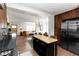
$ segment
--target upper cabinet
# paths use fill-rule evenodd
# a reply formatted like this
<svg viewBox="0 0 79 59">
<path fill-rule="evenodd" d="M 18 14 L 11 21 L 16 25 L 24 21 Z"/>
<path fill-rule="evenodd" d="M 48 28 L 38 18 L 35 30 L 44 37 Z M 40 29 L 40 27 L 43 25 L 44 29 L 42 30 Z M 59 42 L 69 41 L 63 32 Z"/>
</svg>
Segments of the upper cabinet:
<svg viewBox="0 0 79 59">
<path fill-rule="evenodd" d="M 78 18 L 79 16 L 79 8 L 75 8 L 77 9 L 74 9 L 64 13 L 62 13 L 62 20 L 69 19 Z"/>
<path fill-rule="evenodd" d="M 77 17 L 79 17 L 79 8 L 77 8 L 76 13 Z"/>
</svg>

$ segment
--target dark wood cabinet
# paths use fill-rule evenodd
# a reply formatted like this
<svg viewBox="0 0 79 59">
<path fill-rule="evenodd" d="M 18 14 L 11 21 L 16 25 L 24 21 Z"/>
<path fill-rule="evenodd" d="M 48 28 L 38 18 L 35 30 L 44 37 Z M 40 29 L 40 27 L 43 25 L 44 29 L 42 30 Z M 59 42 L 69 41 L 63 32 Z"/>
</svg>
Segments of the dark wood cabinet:
<svg viewBox="0 0 79 59">
<path fill-rule="evenodd" d="M 55 35 L 56 37 L 57 35 L 58 42 L 57 43 L 59 44 L 61 32 L 61 20 L 62 16 L 60 14 L 59 16 L 55 16 L 55 27 L 54 25 L 55 29 L 54 27 L 55 33 L 54 31 Z"/>
<path fill-rule="evenodd" d="M 55 42 L 48 44 L 34 37 L 33 38 L 33 46 L 34 50 L 39 54 L 37 55 L 44 56 L 56 56 L 57 54 L 57 47 Z"/>
<path fill-rule="evenodd" d="M 0 25 L 1 25 L 5 22 L 3 21 L 4 19 L 4 11 L 2 10 L 0 10 Z"/>
<path fill-rule="evenodd" d="M 6 12 L 6 6 L 7 5 L 3 4 L 4 8 L 2 9 L 0 9 L 0 28 L 5 27 L 7 23 L 7 19 Z M 0 5 L 1 5 L 1 4 L 0 3 Z"/>
<path fill-rule="evenodd" d="M 62 20 L 69 19 L 71 19 L 79 17 L 79 8 L 78 8 L 71 10 L 67 12 L 61 14 L 62 16 Z"/>
<path fill-rule="evenodd" d="M 70 19 L 71 20 L 75 18 L 79 18 L 79 8 L 78 8 L 71 10 L 57 15 L 55 15 L 55 36 L 57 36 L 58 41 L 58 45 L 60 43 L 61 35 L 61 22 L 65 20 L 69 20 Z"/>
</svg>

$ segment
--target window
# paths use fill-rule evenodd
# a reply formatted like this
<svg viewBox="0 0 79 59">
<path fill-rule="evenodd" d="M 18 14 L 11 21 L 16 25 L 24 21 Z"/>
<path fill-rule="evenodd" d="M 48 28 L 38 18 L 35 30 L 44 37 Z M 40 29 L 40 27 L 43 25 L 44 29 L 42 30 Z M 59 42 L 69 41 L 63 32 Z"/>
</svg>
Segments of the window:
<svg viewBox="0 0 79 59">
<path fill-rule="evenodd" d="M 28 23 L 30 24 L 26 23 L 26 31 L 31 31 L 29 32 L 35 31 L 35 23 L 30 23 L 32 22 Z"/>
</svg>

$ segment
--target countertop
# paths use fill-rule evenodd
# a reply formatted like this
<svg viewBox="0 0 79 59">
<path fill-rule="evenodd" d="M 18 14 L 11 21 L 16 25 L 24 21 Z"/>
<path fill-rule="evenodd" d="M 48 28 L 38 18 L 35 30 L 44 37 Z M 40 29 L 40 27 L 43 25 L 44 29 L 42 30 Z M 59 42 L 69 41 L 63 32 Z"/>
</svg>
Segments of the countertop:
<svg viewBox="0 0 79 59">
<path fill-rule="evenodd" d="M 48 44 L 55 42 L 59 41 L 58 40 L 54 38 L 48 37 L 49 36 L 40 35 L 36 34 L 38 35 L 33 35 L 33 37 L 37 38 L 42 41 Z"/>
</svg>

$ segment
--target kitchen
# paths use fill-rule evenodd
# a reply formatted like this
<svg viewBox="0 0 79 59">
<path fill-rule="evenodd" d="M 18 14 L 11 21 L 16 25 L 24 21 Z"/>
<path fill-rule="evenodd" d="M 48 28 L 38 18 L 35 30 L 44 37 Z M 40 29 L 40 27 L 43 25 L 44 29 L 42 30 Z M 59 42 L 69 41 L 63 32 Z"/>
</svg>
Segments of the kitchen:
<svg viewBox="0 0 79 59">
<path fill-rule="evenodd" d="M 74 31 L 79 29 L 78 23 L 79 17 L 79 8 L 78 6 L 79 4 L 75 3 L 65 3 L 67 4 L 60 3 L 50 4 L 52 3 L 46 4 L 33 4 L 25 3 L 27 4 L 23 3 L 14 3 L 10 4 L 8 3 L 6 4 L 1 4 L 2 8 L 1 6 L 0 12 L 1 10 L 0 14 L 1 18 L 0 16 L 1 21 L 0 19 L 0 26 L 1 24 L 0 28 L 7 28 L 11 29 L 11 36 L 15 38 L 14 39 L 11 45 L 11 41 L 10 43 L 9 41 L 11 49 L 14 49 L 18 52 L 14 53 L 20 56 L 26 55 L 25 56 L 29 55 L 33 56 L 33 54 L 36 53 L 37 55 L 38 56 L 64 56 L 62 55 L 71 56 L 75 56 L 79 55 L 79 54 L 76 53 L 79 51 L 79 49 L 77 48 L 79 45 L 75 45 L 75 47 L 73 47 L 69 46 L 75 44 L 68 41 L 67 44 L 65 41 L 64 43 L 65 39 L 67 42 L 67 40 L 69 37 L 70 39 L 69 34 L 71 34 L 73 36 L 77 34 L 72 34 L 72 33 L 71 31 Z M 65 38 L 63 42 L 63 35 Z M 74 39 L 76 40 L 78 38 L 73 38 Z M 13 44 L 15 45 L 11 47 L 12 44 Z M 68 35 L 67 37 L 64 35 L 66 35 Z M 3 41 L 4 43 L 5 45 L 5 41 Z M 3 48 L 6 49 L 8 48 Z M 4 54 L 6 53 L 1 53 Z M 13 36 L 12 34 L 13 32 Z M 36 56 L 35 54 L 34 57 L 35 56 Z M 72 30 L 70 31 L 69 30 L 70 30 Z M 76 48 L 78 49 L 75 49 Z"/>
</svg>

